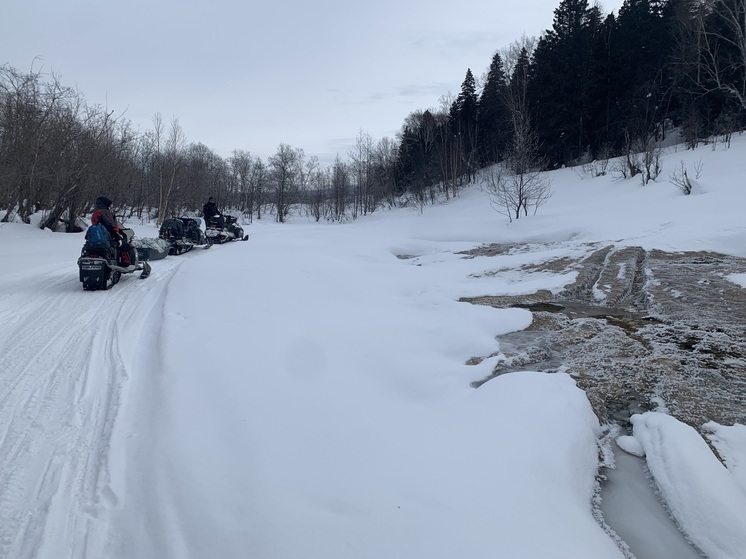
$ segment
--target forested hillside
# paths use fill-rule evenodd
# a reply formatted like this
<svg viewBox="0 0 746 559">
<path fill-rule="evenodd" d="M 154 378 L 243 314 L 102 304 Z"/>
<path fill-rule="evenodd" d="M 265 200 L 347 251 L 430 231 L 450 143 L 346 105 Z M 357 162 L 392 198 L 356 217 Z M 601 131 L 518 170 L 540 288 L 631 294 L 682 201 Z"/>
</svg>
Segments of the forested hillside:
<svg viewBox="0 0 746 559">
<path fill-rule="evenodd" d="M 563 0 L 555 10 L 553 25 L 538 38 L 524 37 L 508 45 L 497 45 L 483 77 L 467 68 L 461 89 L 455 97 L 444 92 L 439 107 L 411 112 L 396 138 L 375 139 L 361 131 L 349 152 L 326 167 L 299 147 L 283 144 L 265 160 L 237 146 L 230 157 L 222 157 L 200 142 L 188 142 L 177 118 L 167 123 L 156 113 L 149 131 L 136 130 L 130 122 L 100 106 L 88 105 L 83 93 L 42 72 L 23 73 L 7 65 L 0 67 L 0 210 L 8 210 L 3 219 L 27 221 L 35 211 L 45 211 L 42 227 L 76 231 L 76 217 L 87 212 L 94 197 L 104 191 L 115 200 L 119 210 L 162 218 L 199 209 L 209 193 L 217 197 L 222 207 L 230 207 L 254 220 L 268 217 L 283 222 L 293 207 L 317 220 L 343 221 L 403 202 L 423 205 L 455 194 L 484 168 L 502 162 L 500 181 L 513 176 L 521 186 L 527 173 L 624 155 L 627 162 L 616 170 L 624 176 L 641 175 L 644 183 L 657 177 L 657 148 L 674 129 L 691 148 L 715 135 L 728 140 L 731 133 L 746 126 L 746 0 L 626 0 L 617 14 L 605 14 L 586 0 Z"/>
</svg>

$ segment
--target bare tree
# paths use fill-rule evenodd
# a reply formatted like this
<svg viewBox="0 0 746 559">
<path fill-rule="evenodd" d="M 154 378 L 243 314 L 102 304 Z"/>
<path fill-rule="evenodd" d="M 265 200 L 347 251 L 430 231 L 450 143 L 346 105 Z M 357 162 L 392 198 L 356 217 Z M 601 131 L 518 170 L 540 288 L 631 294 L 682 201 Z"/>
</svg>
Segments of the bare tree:
<svg viewBox="0 0 746 559">
<path fill-rule="evenodd" d="M 461 144 L 462 138 L 451 133 L 449 122 L 449 109 L 454 101 L 453 95 L 443 95 L 439 100 L 439 110 L 433 113 L 436 131 L 437 155 L 440 178 L 446 198 L 457 195 L 459 189 L 463 184 L 462 146 Z"/>
<path fill-rule="evenodd" d="M 353 219 L 360 215 L 366 215 L 375 211 L 377 201 L 374 190 L 374 160 L 375 146 L 373 138 L 366 132 L 360 130 L 355 142 L 354 148 L 348 152 L 349 168 L 354 179 Z"/>
<path fill-rule="evenodd" d="M 98 107 L 89 108 L 77 103 L 69 108 L 66 123 L 61 123 L 59 150 L 49 168 L 54 182 L 57 186 L 50 209 L 40 224 L 40 228 L 58 229 L 61 219 L 66 213 L 65 225 L 68 232 L 78 230 L 76 223 L 76 214 L 87 206 L 102 184 L 113 186 L 114 180 L 121 168 L 121 156 L 126 150 L 126 142 L 130 139 L 128 135 L 118 135 L 117 122 L 110 112 L 106 112 Z"/>
<path fill-rule="evenodd" d="M 646 185 L 650 182 L 656 180 L 662 171 L 661 159 L 663 150 L 651 137 L 646 142 L 638 141 L 636 151 L 642 154 L 642 172 L 641 176 L 642 184 Z"/>
<path fill-rule="evenodd" d="M 263 161 L 259 158 L 256 158 L 252 169 L 250 182 L 254 200 L 254 205 L 257 215 L 257 219 L 261 220 L 262 214 L 262 210 L 266 195 L 266 191 L 268 183 L 268 173 L 267 168 Z"/>
<path fill-rule="evenodd" d="M 702 30 L 701 36 L 704 43 L 702 53 L 703 60 L 702 69 L 708 79 L 703 83 L 713 83 L 715 88 L 726 93 L 737 101 L 742 109 L 746 110 L 746 0 L 709 0 L 709 15 L 703 16 L 701 10 L 699 20 Z"/>
<path fill-rule="evenodd" d="M 524 34 L 520 39 L 514 41 L 509 45 L 499 51 L 503 62 L 504 70 L 507 76 L 513 75 L 523 52 L 523 50 L 530 59 L 538 41 L 536 37 L 530 37 Z"/>
<path fill-rule="evenodd" d="M 677 187 L 686 195 L 690 195 L 693 189 L 693 185 L 688 175 L 687 168 L 684 161 L 681 160 L 679 169 L 671 174 L 669 178 L 669 182 Z"/>
<path fill-rule="evenodd" d="M 496 200 L 496 207 L 506 207 L 510 215 L 516 219 L 520 218 L 522 212 L 525 217 L 531 210 L 533 214 L 551 197 L 551 179 L 541 170 L 542 162 L 538 148 L 539 143 L 536 133 L 529 128 L 515 135 L 510 149 L 505 158 L 506 171 L 499 176 L 499 186 L 494 193 Z"/>
<path fill-rule="evenodd" d="M 298 190 L 299 170 L 302 164 L 299 159 L 299 152 L 286 144 L 280 144 L 276 153 L 269 158 L 269 170 L 271 178 L 271 183 L 274 189 L 274 203 L 276 214 L 276 220 L 283 224 L 290 212 L 290 206 L 293 199 L 293 194 Z"/>
<path fill-rule="evenodd" d="M 331 220 L 342 221 L 345 219 L 350 187 L 350 174 L 347 166 L 337 154 L 331 169 L 330 186 L 331 191 L 329 216 Z"/>
<path fill-rule="evenodd" d="M 159 227 L 168 214 L 170 199 L 177 186 L 176 179 L 177 173 L 182 163 L 183 152 L 186 142 L 186 138 L 177 118 L 174 117 L 171 122 L 168 135 L 165 141 L 163 152 L 159 154 L 159 173 L 158 177 L 159 191 L 158 216 L 157 221 Z M 154 124 L 159 140 L 163 129 L 161 114 L 157 114 L 154 118 Z"/>
<path fill-rule="evenodd" d="M 378 190 L 377 198 L 381 200 L 385 200 L 389 207 L 393 207 L 396 203 L 397 187 L 397 147 L 394 141 L 388 137 L 383 137 L 377 144 L 374 151 L 374 155 L 376 174 L 376 182 Z"/>
<path fill-rule="evenodd" d="M 323 169 L 316 165 L 309 177 L 306 203 L 309 213 L 317 223 L 325 216 L 327 208 L 325 202 L 327 198 L 327 193 L 329 189 L 330 175 L 329 169 Z"/>
<path fill-rule="evenodd" d="M 253 158 L 249 152 L 242 150 L 234 150 L 232 156 L 228 162 L 230 167 L 232 178 L 236 186 L 240 199 L 240 204 L 242 211 L 247 212 L 250 216 L 253 212 L 254 200 L 254 193 L 251 187 L 251 178 L 253 166 Z"/>
<path fill-rule="evenodd" d="M 504 168 L 489 175 L 488 186 L 494 207 L 512 219 L 519 219 L 521 215 L 527 216 L 531 209 L 534 213 L 551 197 L 551 182 L 547 175 L 541 171 L 545 161 L 540 155 L 538 136 L 532 124 L 528 101 L 528 50 L 523 46 L 513 67 L 509 85 L 506 95 L 506 102 L 510 115 L 512 127 L 512 138 L 507 151 L 504 156 Z"/>
<path fill-rule="evenodd" d="M 15 213 L 27 224 L 30 215 L 41 206 L 46 206 L 45 191 L 49 184 L 48 165 L 55 149 L 49 147 L 56 120 L 65 119 L 71 107 L 79 107 L 82 99 L 74 90 L 62 86 L 54 75 L 50 82 L 43 83 L 41 71 L 25 74 L 4 65 L 0 69 L 0 130 L 4 130 L 0 138 L 0 201 L 8 210 L 2 221 L 10 221 Z"/>
<path fill-rule="evenodd" d="M 316 184 L 313 179 L 318 177 L 317 175 L 320 168 L 319 160 L 317 156 L 312 156 L 306 159 L 303 150 L 296 150 L 298 155 L 298 173 L 299 177 L 298 184 L 298 191 L 300 199 L 306 199 L 309 192 L 313 190 Z"/>
<path fill-rule="evenodd" d="M 177 188 L 169 204 L 169 213 L 174 216 L 178 216 L 182 211 L 194 210 L 202 206 L 207 196 L 213 196 L 217 198 L 219 206 L 226 207 L 236 207 L 241 197 L 229 164 L 205 145 L 199 142 L 191 144 L 182 151 L 176 175 Z"/>
</svg>

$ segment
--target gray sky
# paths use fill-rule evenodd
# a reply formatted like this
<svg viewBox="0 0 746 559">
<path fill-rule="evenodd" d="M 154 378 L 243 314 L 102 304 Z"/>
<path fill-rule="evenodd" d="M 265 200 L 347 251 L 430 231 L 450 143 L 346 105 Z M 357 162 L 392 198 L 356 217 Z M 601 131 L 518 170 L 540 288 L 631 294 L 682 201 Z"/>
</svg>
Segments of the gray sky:
<svg viewBox="0 0 746 559">
<path fill-rule="evenodd" d="M 0 64 L 6 63 L 22 71 L 39 70 L 56 73 L 63 85 L 77 86 L 90 104 L 105 105 L 143 130 L 151 129 L 154 114 L 160 113 L 167 124 L 176 116 L 189 142 L 201 142 L 225 158 L 237 147 L 266 159 L 283 142 L 328 162 L 338 153 L 344 158 L 361 130 L 378 140 L 384 136 L 394 137 L 410 111 L 437 107 L 441 95 L 458 92 L 468 67 L 478 80 L 488 67 L 494 52 L 524 35 L 537 35 L 551 26 L 554 10 L 561 0 L 459 0 L 379 0 L 363 4 L 348 0 L 318 0 L 314 2 L 214 0 L 206 3 L 193 0 L 0 0 Z M 623 0 L 604 0 L 604 13 L 618 10 Z"/>
</svg>

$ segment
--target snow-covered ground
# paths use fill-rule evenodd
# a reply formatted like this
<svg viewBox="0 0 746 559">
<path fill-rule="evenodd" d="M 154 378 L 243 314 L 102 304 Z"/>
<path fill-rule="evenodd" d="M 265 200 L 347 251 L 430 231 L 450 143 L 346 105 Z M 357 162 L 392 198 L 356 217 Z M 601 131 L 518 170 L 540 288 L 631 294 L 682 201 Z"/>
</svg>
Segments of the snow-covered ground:
<svg viewBox="0 0 746 559">
<path fill-rule="evenodd" d="M 502 375 L 473 390 L 470 382 L 488 377 L 501 351 L 496 336 L 528 327 L 531 312 L 458 303 L 458 297 L 556 291 L 574 278 L 521 271 L 522 254 L 467 258 L 457 253 L 487 243 L 554 243 L 556 255 L 576 253 L 578 244 L 597 241 L 670 250 L 710 250 L 746 257 L 746 191 L 743 187 L 746 134 L 727 148 L 670 151 L 664 158 L 664 172 L 656 183 L 585 176 L 570 168 L 553 172 L 553 198 L 533 216 L 508 224 L 477 187 L 442 206 L 381 212 L 349 224 L 255 223 L 247 228 L 252 240 L 154 261 L 151 278 L 126 277 L 109 292 L 83 292 L 75 266 L 83 235 L 56 234 L 19 224 L 0 224 L 0 557 L 16 559 L 178 559 L 415 558 L 596 559 L 625 557 L 614 536 L 598 524 L 593 509 L 602 430 L 586 398 L 569 375 L 524 372 Z M 620 438 L 621 447 L 645 458 L 664 503 L 688 538 L 711 559 L 746 558 L 746 427 L 707 424 L 705 431 L 726 465 L 718 461 L 698 432 L 665 414 L 665 402 L 659 410 L 634 417 L 634 436 Z M 692 196 L 685 196 L 666 179 L 682 162 L 703 169 Z M 152 224 L 129 223 L 141 237 L 157 236 Z"/>
</svg>

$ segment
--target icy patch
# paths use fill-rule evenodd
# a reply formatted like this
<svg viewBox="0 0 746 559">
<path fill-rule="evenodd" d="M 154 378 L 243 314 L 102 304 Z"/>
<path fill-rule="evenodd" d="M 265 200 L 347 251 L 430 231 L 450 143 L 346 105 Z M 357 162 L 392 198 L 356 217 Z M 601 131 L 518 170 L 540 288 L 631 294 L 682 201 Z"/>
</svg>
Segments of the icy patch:
<svg viewBox="0 0 746 559">
<path fill-rule="evenodd" d="M 602 488 L 601 510 L 605 524 L 621 539 L 631 555 L 624 555 L 638 559 L 701 559 L 701 555 L 686 539 L 661 503 L 652 486 L 643 460 L 638 457 L 619 451 L 617 438 L 617 445 L 612 445 L 615 467 L 606 470 L 606 479 Z"/>
<path fill-rule="evenodd" d="M 741 273 L 739 274 L 733 274 L 726 276 L 726 279 L 742 287 L 746 287 L 746 273 Z"/>
</svg>

